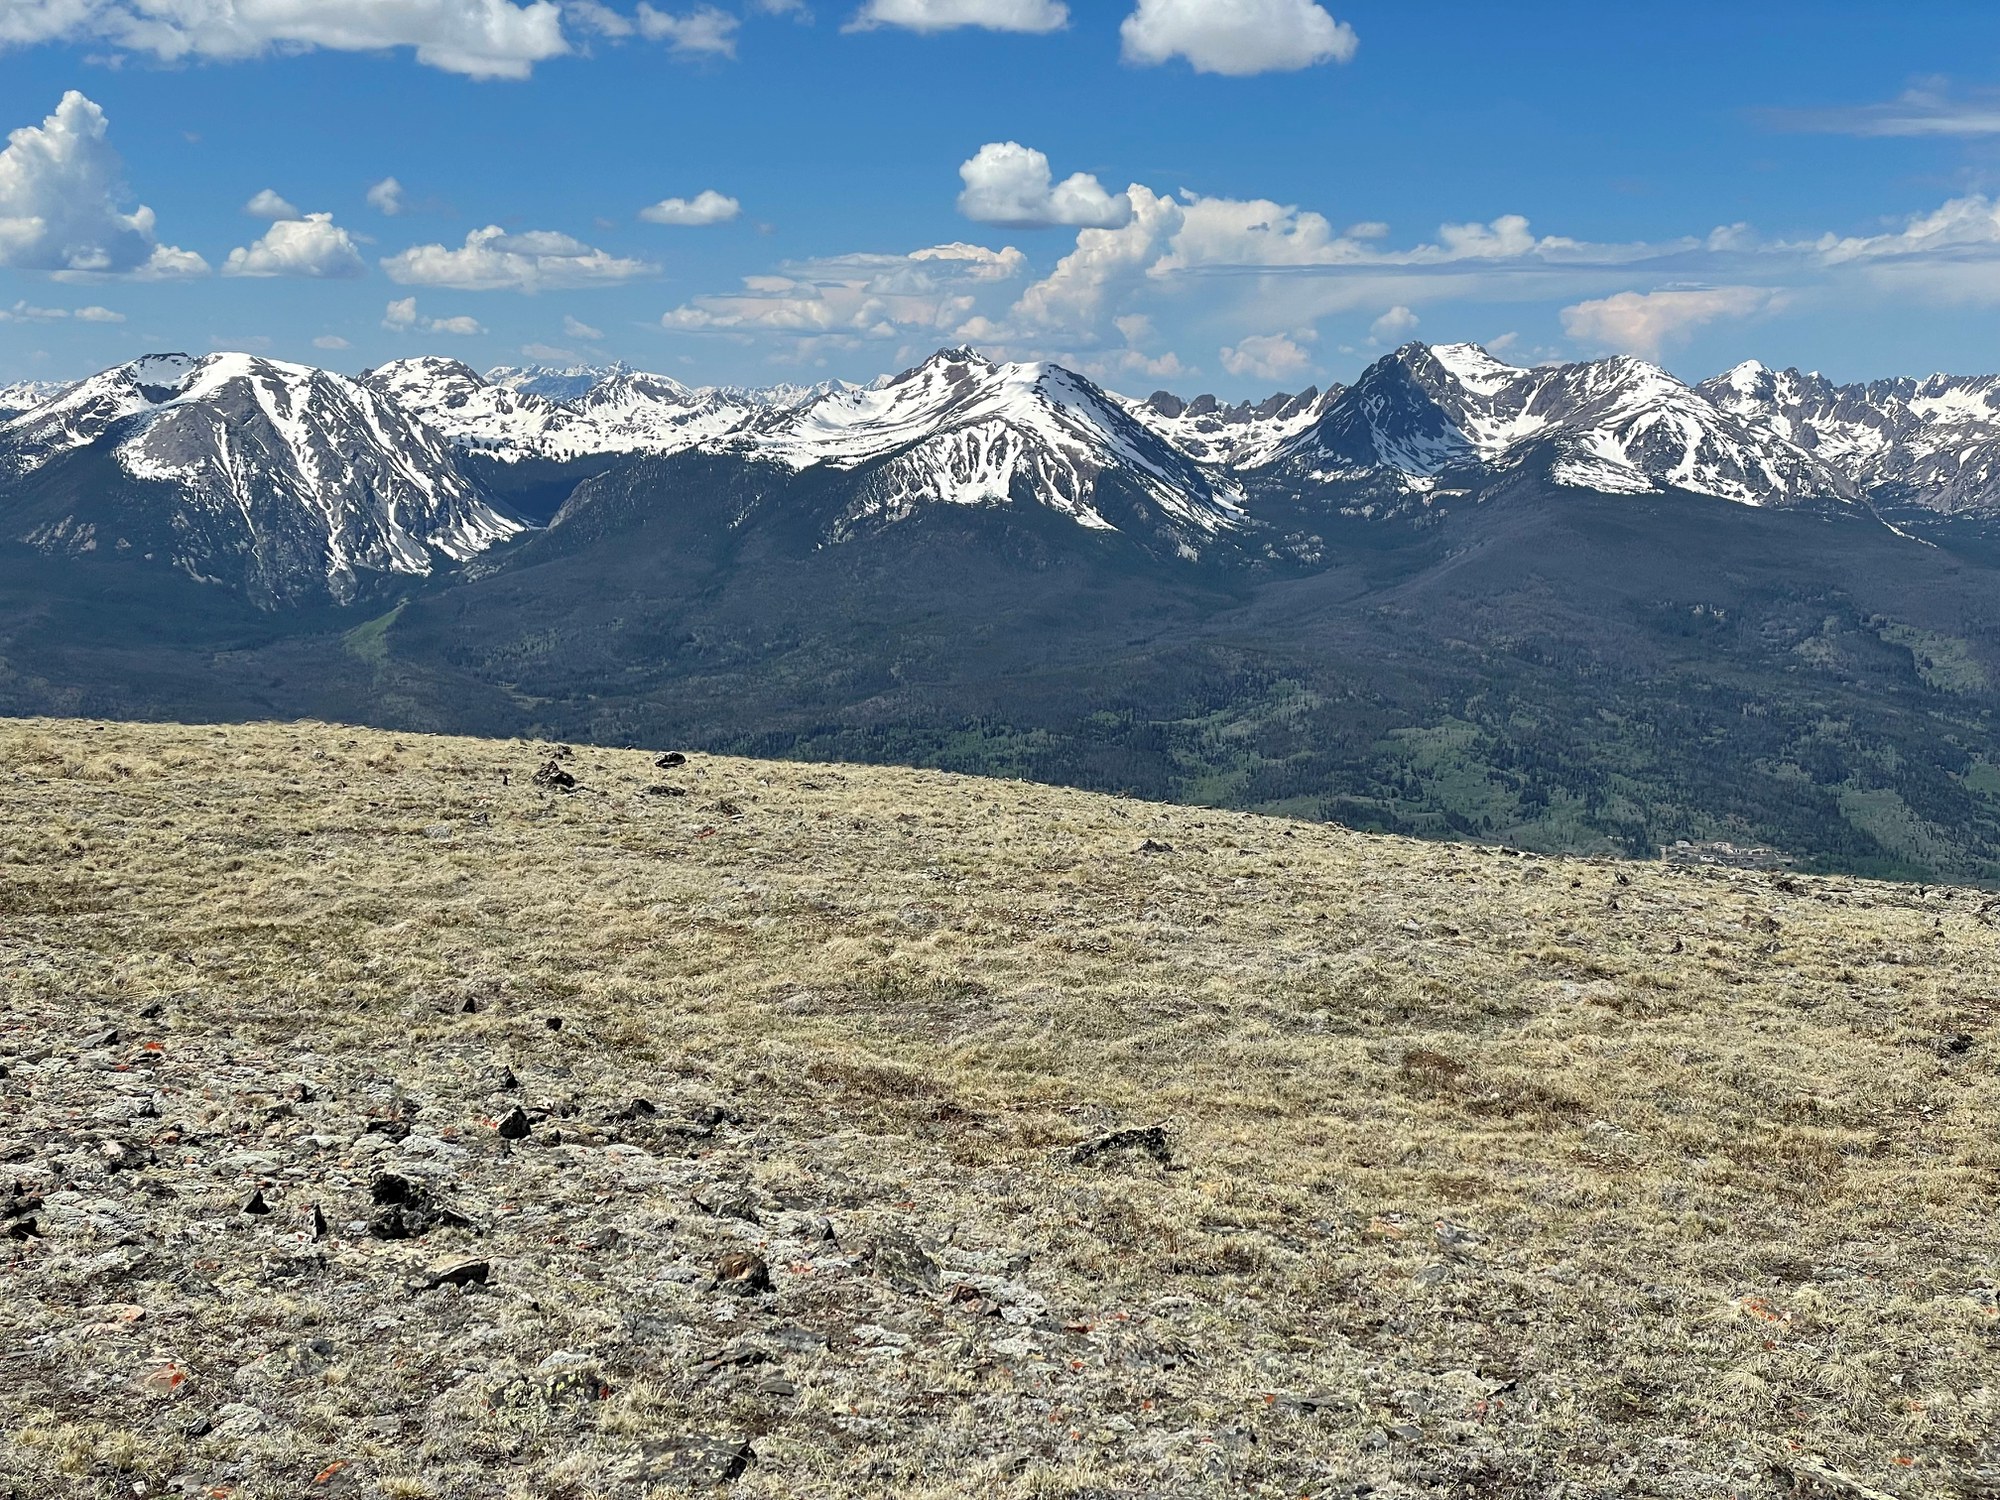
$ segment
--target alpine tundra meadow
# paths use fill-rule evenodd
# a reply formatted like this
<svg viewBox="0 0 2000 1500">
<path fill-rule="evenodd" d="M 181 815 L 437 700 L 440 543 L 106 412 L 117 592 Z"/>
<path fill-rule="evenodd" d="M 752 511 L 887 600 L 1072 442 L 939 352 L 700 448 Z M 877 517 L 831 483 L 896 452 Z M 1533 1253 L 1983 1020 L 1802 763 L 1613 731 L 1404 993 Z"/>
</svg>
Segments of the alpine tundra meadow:
<svg viewBox="0 0 2000 1500">
<path fill-rule="evenodd" d="M 1282 0 L 0 0 L 0 1489 L 0 1500 L 873 1500 L 2000 1500 L 2000 372 L 2000 11 L 1980 4 Z"/>
</svg>

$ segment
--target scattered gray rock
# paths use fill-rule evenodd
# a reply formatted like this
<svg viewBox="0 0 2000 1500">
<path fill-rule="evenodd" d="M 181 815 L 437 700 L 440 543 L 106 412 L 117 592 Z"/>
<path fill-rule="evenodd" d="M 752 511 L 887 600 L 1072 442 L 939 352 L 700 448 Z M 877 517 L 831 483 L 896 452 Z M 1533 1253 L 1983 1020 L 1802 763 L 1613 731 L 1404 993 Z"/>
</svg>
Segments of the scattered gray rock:
<svg viewBox="0 0 2000 1500">
<path fill-rule="evenodd" d="M 934 1258 L 915 1238 L 906 1234 L 889 1233 L 878 1237 L 873 1245 L 870 1260 L 875 1274 L 899 1290 L 907 1292 L 936 1292 L 941 1281 L 939 1268 Z"/>
<path fill-rule="evenodd" d="M 1070 1152 L 1070 1160 L 1080 1165 L 1125 1153 L 1140 1152 L 1167 1166 L 1172 1163 L 1172 1152 L 1167 1130 L 1162 1124 L 1150 1126 L 1119 1129 L 1078 1145 Z"/>
<path fill-rule="evenodd" d="M 681 1486 L 720 1487 L 740 1478 L 758 1460 L 754 1448 L 746 1441 L 734 1439 L 690 1438 L 671 1443 L 646 1446 L 641 1482 L 670 1482 Z"/>
</svg>

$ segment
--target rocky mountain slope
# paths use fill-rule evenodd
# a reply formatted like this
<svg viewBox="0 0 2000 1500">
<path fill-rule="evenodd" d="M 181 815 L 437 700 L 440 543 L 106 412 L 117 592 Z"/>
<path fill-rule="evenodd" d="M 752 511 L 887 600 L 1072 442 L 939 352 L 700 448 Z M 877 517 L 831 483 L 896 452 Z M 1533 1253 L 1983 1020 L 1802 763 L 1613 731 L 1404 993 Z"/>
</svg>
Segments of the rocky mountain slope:
<svg viewBox="0 0 2000 1500">
<path fill-rule="evenodd" d="M 1803 449 L 1850 478 L 1858 490 L 1885 507 L 1954 515 L 1991 515 L 2000 505 L 2000 376 L 1903 378 L 1842 385 L 1793 369 L 1774 371 L 1750 360 L 1698 387 L 1711 402 L 1763 432 Z"/>
<path fill-rule="evenodd" d="M 351 601 L 373 577 L 425 577 L 441 562 L 462 562 L 521 529 L 490 505 L 437 433 L 367 387 L 318 369 L 240 355 L 154 355 L 107 371 L 0 425 L 0 490 L 8 539 L 52 555 L 137 554 L 196 578 L 224 584 L 270 604 Z"/>
<path fill-rule="evenodd" d="M 1991 1214 L 2000 942 L 1982 894 L 1720 869 L 1558 860 L 930 773 L 447 739 L 318 725 L 190 727 L 61 722 L 0 724 L 7 920 L 0 933 L 1 1492 L 109 1500 L 145 1495 L 559 1496 L 1303 1496 L 1511 1500 L 1648 1490 L 1700 1499 L 1779 1493 L 1982 1500 L 2000 1485 Z"/>
<path fill-rule="evenodd" d="M 1424 495 L 1443 486 L 1470 494 L 1499 476 L 1520 473 L 1555 485 L 1607 493 L 1693 492 L 1759 506 L 1852 496 L 1850 478 L 1773 431 L 1756 429 L 1655 365 L 1628 357 L 1523 370 L 1503 363 L 1475 345 L 1407 346 L 1375 364 L 1333 400 L 1313 423 L 1257 462 L 1276 480 L 1308 485 L 1386 486 Z"/>
<path fill-rule="evenodd" d="M 1141 525 L 1175 528 L 1192 556 L 1201 540 L 1242 525 L 1241 493 L 1230 480 L 1177 450 L 1096 384 L 1061 367 L 1039 364 L 996 364 L 965 348 L 945 351 L 891 381 L 870 389 L 835 392 L 725 442 L 722 450 L 790 470 L 835 470 L 864 476 L 842 526 L 885 524 L 938 504 L 978 506 L 1014 504 L 1044 507 L 1089 529 L 1114 530 L 1131 523 L 1128 504 L 1146 513 Z M 1108 478 L 1118 480 L 1130 496 L 1116 508 L 1100 499 Z"/>
</svg>

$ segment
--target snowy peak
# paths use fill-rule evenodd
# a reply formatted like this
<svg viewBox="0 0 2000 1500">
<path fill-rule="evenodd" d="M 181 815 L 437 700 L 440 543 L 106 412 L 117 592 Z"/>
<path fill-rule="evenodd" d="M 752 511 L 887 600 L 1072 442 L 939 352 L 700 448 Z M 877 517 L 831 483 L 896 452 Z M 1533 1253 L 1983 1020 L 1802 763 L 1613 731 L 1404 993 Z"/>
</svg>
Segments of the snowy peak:
<svg viewBox="0 0 2000 1500">
<path fill-rule="evenodd" d="M 1630 356 L 1526 369 L 1507 365 L 1476 344 L 1411 344 L 1376 362 L 1307 430 L 1285 444 L 1273 457 L 1282 470 L 1316 482 L 1364 482 L 1423 494 L 1448 474 L 1519 470 L 1530 463 L 1557 484 L 1623 493 L 1686 490 L 1757 505 L 1852 494 L 1852 484 L 1777 433 L 1756 430 L 1656 365 Z"/>
<path fill-rule="evenodd" d="M 1425 359 L 1462 391 L 1490 398 L 1525 374 L 1523 370 L 1500 361 L 1479 345 L 1470 342 L 1429 346 L 1411 345 L 1398 352 L 1398 358 L 1407 356 L 1413 364 Z"/>
<path fill-rule="evenodd" d="M 754 458 L 796 469 L 870 470 L 851 522 L 897 518 L 929 503 L 972 505 L 1041 504 L 1093 529 L 1160 526 L 1182 537 L 1183 546 L 1242 520 L 1237 488 L 1172 446 L 1093 382 L 1062 367 L 1038 363 L 997 364 L 970 349 L 947 349 L 875 388 L 835 390 L 773 425 L 740 435 L 730 446 Z M 1138 496 L 1134 513 L 1105 503 L 1114 489 Z"/>
<path fill-rule="evenodd" d="M 1769 396 L 1775 385 L 1775 374 L 1758 360 L 1750 359 L 1740 363 L 1727 372 L 1704 385 L 1711 385 L 1740 397 L 1755 398 Z"/>
<path fill-rule="evenodd" d="M 578 424 L 569 409 L 534 392 L 492 384 L 470 367 L 454 359 L 426 356 L 393 361 L 363 373 L 358 381 L 443 436 L 461 450 L 486 454 L 509 462 L 535 456 L 568 457 L 592 448 L 587 434 L 568 441 Z"/>
<path fill-rule="evenodd" d="M 42 522 L 22 541 L 89 550 L 101 530 L 130 523 L 148 546 L 167 536 L 174 563 L 197 578 L 239 581 L 266 604 L 326 595 L 341 602 L 356 595 L 366 574 L 428 575 L 441 560 L 467 560 L 520 528 L 488 505 L 438 436 L 368 388 L 325 370 L 238 354 L 176 355 L 149 356 L 102 373 L 0 428 L 0 463 L 20 482 L 63 464 L 108 465 L 75 487 L 80 511 Z M 120 480 L 138 483 L 141 499 L 99 518 L 82 512 L 123 487 Z"/>
<path fill-rule="evenodd" d="M 17 473 L 30 472 L 54 456 L 96 441 L 117 422 L 147 410 L 174 394 L 201 361 L 184 354 L 150 355 L 99 373 L 67 389 L 51 400 L 18 415 L 0 428 L 6 443 L 0 461 Z"/>
</svg>

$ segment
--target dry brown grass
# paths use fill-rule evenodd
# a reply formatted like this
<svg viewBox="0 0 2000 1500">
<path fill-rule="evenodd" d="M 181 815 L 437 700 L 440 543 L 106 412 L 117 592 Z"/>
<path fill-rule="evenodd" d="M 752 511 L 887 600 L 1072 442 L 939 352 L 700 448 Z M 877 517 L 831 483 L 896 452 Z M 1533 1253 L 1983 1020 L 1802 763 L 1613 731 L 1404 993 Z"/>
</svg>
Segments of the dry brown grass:
<svg viewBox="0 0 2000 1500">
<path fill-rule="evenodd" d="M 170 1001 L 169 1056 L 251 1056 L 408 1089 L 474 1137 L 478 1110 L 449 1099 L 470 1058 L 598 1100 L 686 1085 L 745 1114 L 729 1160 L 768 1199 L 812 1204 L 861 1238 L 899 1224 L 930 1244 L 1025 1255 L 1076 1368 L 1015 1368 L 925 1324 L 902 1362 L 831 1354 L 802 1365 L 789 1406 L 687 1392 L 672 1361 L 633 1371 L 581 1426 L 458 1410 L 453 1384 L 351 1379 L 316 1393 L 281 1442 L 250 1438 L 232 1460 L 78 1396 L 86 1357 L 46 1353 L 50 1330 L 119 1295 L 1 1272 L 1 1463 L 25 1496 L 131 1493 L 235 1465 L 240 1496 L 301 1493 L 296 1470 L 360 1452 L 361 1493 L 400 1496 L 626 1494 L 605 1455 L 669 1428 L 753 1433 L 759 1460 L 735 1488 L 774 1495 L 1352 1494 L 1729 1496 L 1777 1493 L 1819 1461 L 1908 1500 L 1987 1494 L 1999 1426 L 2000 942 L 1980 892 L 1539 858 L 924 772 L 701 758 L 664 773 L 644 753 L 578 749 L 567 796 L 528 784 L 548 748 L 305 725 L 225 728 L 33 722 L 0 724 L 0 1055 L 45 1065 L 0 1083 L 0 1145 L 68 1078 L 78 1027 Z M 310 1309 L 272 1285 L 149 1312 L 159 1344 L 216 1362 L 251 1329 L 300 1327 Z M 554 1254 L 515 1277 L 564 1301 L 498 1320 L 534 1356 L 587 1344 L 591 1312 L 623 1294 Z M 1063 1148 L 1117 1125 L 1168 1124 L 1178 1163 L 1070 1164 Z M 411 1439 L 362 1444 L 357 1424 L 425 1404 L 469 1446 L 453 1461 Z M 50 1240 L 8 1247 L 18 1273 L 71 1248 Z M 217 1120 L 248 1095 L 218 1085 Z"/>
</svg>

